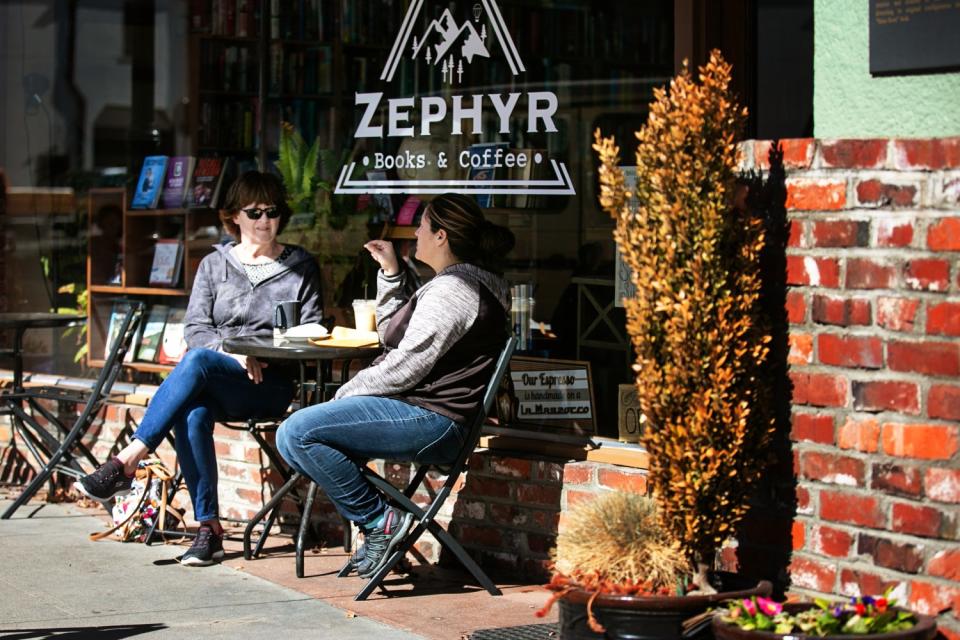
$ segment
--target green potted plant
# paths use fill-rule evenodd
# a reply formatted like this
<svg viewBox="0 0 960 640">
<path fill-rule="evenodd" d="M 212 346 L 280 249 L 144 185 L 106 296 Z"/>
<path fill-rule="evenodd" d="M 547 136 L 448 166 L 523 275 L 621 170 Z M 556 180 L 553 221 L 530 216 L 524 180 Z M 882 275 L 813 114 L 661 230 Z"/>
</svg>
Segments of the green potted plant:
<svg viewBox="0 0 960 640">
<path fill-rule="evenodd" d="M 349 214 L 367 214 L 370 205 L 358 207 L 358 198 L 352 195 L 333 194 L 334 181 L 339 171 L 347 162 L 350 156 L 350 150 L 338 151 L 321 148 L 319 137 L 308 146 L 305 140 L 292 124 L 283 121 L 278 153 L 279 157 L 275 163 L 287 192 L 288 202 L 294 213 L 316 213 L 331 230 L 342 230 L 347 226 Z M 356 177 L 362 176 L 365 170 L 361 166 Z"/>
<path fill-rule="evenodd" d="M 303 137 L 291 123 L 283 122 L 281 126 L 281 133 L 279 145 L 279 159 L 274 163 L 278 170 L 287 193 L 288 204 L 294 213 L 316 211 L 316 195 L 319 189 L 330 189 L 329 184 L 323 183 L 318 173 L 318 161 L 320 154 L 320 142 L 318 138 L 308 147 Z"/>
<path fill-rule="evenodd" d="M 593 509 L 584 530 L 648 531 L 642 535 L 655 535 L 659 547 L 676 549 L 668 571 L 653 570 L 662 554 L 652 555 L 645 549 L 624 550 L 636 558 L 628 572 L 613 572 L 609 566 L 584 564 L 578 547 L 593 545 L 588 534 L 580 544 L 563 532 L 558 538 L 553 589 L 559 594 L 561 638 L 611 637 L 638 638 L 696 636 L 683 622 L 730 598 L 769 594 L 772 585 L 766 582 L 738 594 L 716 592 L 730 590 L 731 584 L 714 585 L 715 575 L 707 574 L 722 543 L 733 535 L 748 506 L 749 497 L 766 464 L 773 427 L 769 377 L 764 375 L 771 333 L 759 302 L 761 284 L 759 255 L 764 246 L 763 217 L 734 203 L 738 174 L 738 139 L 746 114 L 729 90 L 730 67 L 715 50 L 695 81 L 686 67 L 666 88 L 657 89 L 645 126 L 637 133 L 636 187 L 627 189 L 615 140 L 596 132 L 594 148 L 600 156 L 600 205 L 616 220 L 615 239 L 631 271 L 637 294 L 625 300 L 627 326 L 637 358 L 634 368 L 645 429 L 641 441 L 650 454 L 649 482 L 655 507 L 638 508 L 616 523 L 604 509 Z M 642 620 L 620 621 L 627 611 L 645 615 Z"/>
</svg>

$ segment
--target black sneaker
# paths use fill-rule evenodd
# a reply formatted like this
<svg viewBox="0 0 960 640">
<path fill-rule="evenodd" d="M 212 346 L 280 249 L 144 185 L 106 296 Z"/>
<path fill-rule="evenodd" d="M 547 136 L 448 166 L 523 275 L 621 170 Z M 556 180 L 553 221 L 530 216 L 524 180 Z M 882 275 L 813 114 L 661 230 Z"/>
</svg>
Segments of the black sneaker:
<svg viewBox="0 0 960 640">
<path fill-rule="evenodd" d="M 364 557 L 357 567 L 358 575 L 363 578 L 369 578 L 383 567 L 395 546 L 401 541 L 408 531 L 413 518 L 411 513 L 401 511 L 394 507 L 388 507 L 385 514 L 383 527 L 378 527 L 366 532 L 364 538 Z"/>
<path fill-rule="evenodd" d="M 132 484 L 134 478 L 125 475 L 123 465 L 116 457 L 100 466 L 97 470 L 74 483 L 74 488 L 80 493 L 89 498 L 103 502 L 106 502 L 116 497 L 130 493 Z"/>
<path fill-rule="evenodd" d="M 201 525 L 198 530 L 192 546 L 178 560 L 182 565 L 193 566 L 207 566 L 224 557 L 222 535 L 215 534 L 209 525 Z"/>
</svg>

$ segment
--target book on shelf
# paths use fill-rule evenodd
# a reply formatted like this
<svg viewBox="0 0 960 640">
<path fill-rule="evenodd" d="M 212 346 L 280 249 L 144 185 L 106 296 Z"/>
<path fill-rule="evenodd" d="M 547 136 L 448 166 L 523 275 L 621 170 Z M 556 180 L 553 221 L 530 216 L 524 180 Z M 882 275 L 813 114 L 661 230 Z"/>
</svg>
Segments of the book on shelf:
<svg viewBox="0 0 960 640">
<path fill-rule="evenodd" d="M 131 209 L 153 209 L 157 207 L 162 189 L 168 158 L 168 156 L 147 156 L 144 161 L 131 203 Z"/>
<path fill-rule="evenodd" d="M 164 286 L 173 287 L 177 285 L 180 276 L 183 250 L 183 243 L 177 239 L 158 239 L 155 244 L 154 255 L 149 280 L 150 286 Z"/>
<path fill-rule="evenodd" d="M 375 222 L 393 220 L 396 213 L 391 196 L 390 194 L 382 193 L 378 194 L 372 194 L 372 203 L 377 211 Z M 367 172 L 366 177 L 368 181 L 383 181 L 387 179 L 386 171 L 372 170 Z"/>
<path fill-rule="evenodd" d="M 169 310 L 156 361 L 162 364 L 175 365 L 181 360 L 187 348 L 184 336 L 184 317 L 187 309 L 181 307 L 174 307 Z"/>
<path fill-rule="evenodd" d="M 143 326 L 143 330 L 137 349 L 136 360 L 147 362 L 156 362 L 160 344 L 169 311 L 169 306 L 161 304 L 151 306 Z"/>
<path fill-rule="evenodd" d="M 169 158 L 162 195 L 163 207 L 169 209 L 178 209 L 183 206 L 184 198 L 189 181 L 195 162 L 195 158 L 191 156 L 178 156 Z"/>
<path fill-rule="evenodd" d="M 505 153 L 509 147 L 509 143 L 503 142 L 495 142 L 493 143 L 478 143 L 470 145 L 469 150 L 471 168 L 469 172 L 468 179 L 472 181 L 491 181 L 502 176 L 502 171 L 496 169 L 494 163 L 495 152 L 501 148 Z M 478 194 L 473 197 L 481 208 L 489 208 L 495 205 L 494 194 Z"/>
<path fill-rule="evenodd" d="M 216 208 L 226 177 L 230 170 L 231 164 L 231 158 L 202 157 L 198 159 L 188 188 L 186 204 L 187 208 Z"/>
<path fill-rule="evenodd" d="M 548 178 L 545 170 L 547 153 L 545 149 L 523 148 L 521 149 L 511 149 L 510 152 L 520 157 L 526 157 L 524 166 L 516 165 L 508 170 L 510 179 L 514 181 L 528 181 Z M 516 208 L 538 208 L 543 206 L 544 196 L 520 193 L 506 197 L 505 206 Z M 535 163 L 534 158 L 538 155 L 543 159 L 540 163 Z M 535 188 L 526 185 L 525 190 Z"/>
<path fill-rule="evenodd" d="M 115 303 L 111 311 L 104 343 L 104 349 L 103 356 L 105 361 L 108 357 L 114 344 L 119 337 L 123 321 L 130 307 L 123 303 Z M 142 323 L 138 323 L 135 335 L 130 347 L 124 357 L 124 362 L 131 362 L 133 359 L 134 346 L 137 342 L 142 331 Z"/>
<path fill-rule="evenodd" d="M 418 210 L 421 203 L 420 199 L 414 196 L 408 196 L 398 212 L 396 218 L 395 225 L 409 225 L 413 224 Z"/>
</svg>

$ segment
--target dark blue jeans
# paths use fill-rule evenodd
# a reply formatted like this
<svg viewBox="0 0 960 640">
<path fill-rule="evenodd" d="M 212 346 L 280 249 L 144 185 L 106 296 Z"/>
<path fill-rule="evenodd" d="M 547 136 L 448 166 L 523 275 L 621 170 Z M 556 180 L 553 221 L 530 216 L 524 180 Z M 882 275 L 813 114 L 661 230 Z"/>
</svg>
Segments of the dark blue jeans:
<svg viewBox="0 0 960 640">
<path fill-rule="evenodd" d="M 363 526 L 375 520 L 385 511 L 386 505 L 379 491 L 363 478 L 360 469 L 367 459 L 382 458 L 387 460 L 442 463 L 454 461 L 463 444 L 466 430 L 459 424 L 440 414 L 394 399 L 366 396 L 354 396 L 301 409 L 284 421 L 277 433 L 277 446 L 281 454 L 292 467 L 314 480 L 324 491 L 342 516 Z"/>
<path fill-rule="evenodd" d="M 188 488 L 197 522 L 218 518 L 217 480 L 218 476 L 213 437 L 214 422 L 230 419 L 265 418 L 283 416 L 293 396 L 295 387 L 288 371 L 279 371 L 268 367 L 263 370 L 263 382 L 255 385 L 247 376 L 246 370 L 233 357 L 208 349 L 191 349 L 159 387 L 133 437 L 141 441 L 153 452 L 170 430 L 174 429 L 178 462 Z"/>
</svg>

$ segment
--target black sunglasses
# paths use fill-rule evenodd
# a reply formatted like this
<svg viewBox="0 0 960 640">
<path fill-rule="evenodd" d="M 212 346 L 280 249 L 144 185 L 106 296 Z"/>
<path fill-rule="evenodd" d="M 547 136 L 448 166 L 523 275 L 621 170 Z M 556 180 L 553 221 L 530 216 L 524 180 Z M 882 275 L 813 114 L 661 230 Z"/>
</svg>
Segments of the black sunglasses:
<svg viewBox="0 0 960 640">
<path fill-rule="evenodd" d="M 264 214 L 270 219 L 278 218 L 281 214 L 280 210 L 275 205 L 270 207 L 262 208 L 257 208 L 253 207 L 241 209 L 242 212 L 251 220 L 255 221 L 260 219 Z"/>
</svg>

